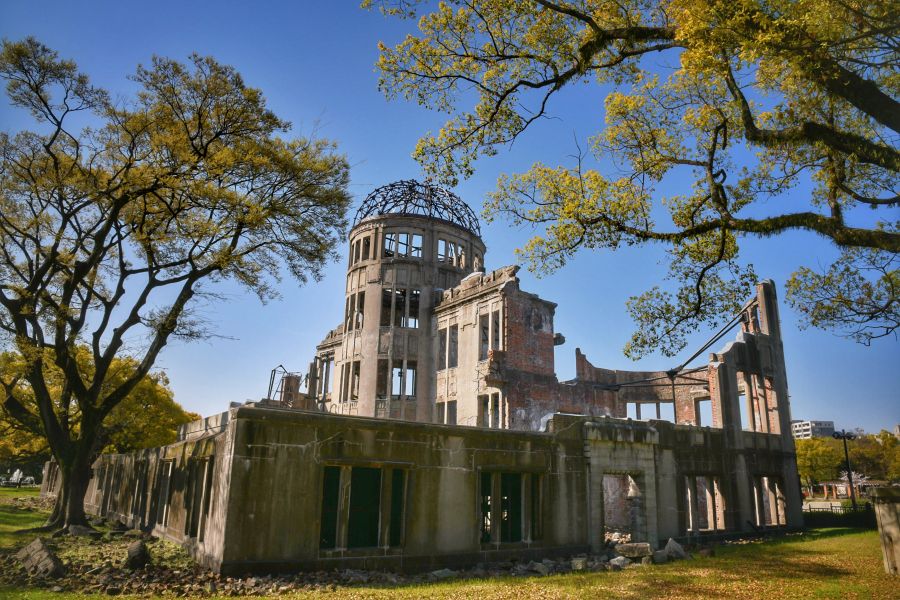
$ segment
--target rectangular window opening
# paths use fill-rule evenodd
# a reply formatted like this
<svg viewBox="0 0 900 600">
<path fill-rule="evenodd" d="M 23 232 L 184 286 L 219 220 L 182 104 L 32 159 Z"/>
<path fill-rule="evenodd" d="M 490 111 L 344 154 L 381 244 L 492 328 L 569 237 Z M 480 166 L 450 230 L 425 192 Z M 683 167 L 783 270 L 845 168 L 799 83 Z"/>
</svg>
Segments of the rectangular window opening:
<svg viewBox="0 0 900 600">
<path fill-rule="evenodd" d="M 334 549 L 337 544 L 337 524 L 339 497 L 340 473 L 340 467 L 326 466 L 323 470 L 323 483 L 319 548 L 325 549 Z"/>
<path fill-rule="evenodd" d="M 371 246 L 371 240 L 370 236 L 366 236 L 362 241 L 362 260 L 367 260 L 370 258 Z"/>
<path fill-rule="evenodd" d="M 365 292 L 364 291 L 357 293 L 355 328 L 360 330 L 363 326 L 364 314 Z"/>
<path fill-rule="evenodd" d="M 480 501 L 481 511 L 480 530 L 481 536 L 480 538 L 482 543 L 488 543 L 491 541 L 492 527 L 492 473 L 488 472 L 482 472 L 480 484 Z"/>
<path fill-rule="evenodd" d="M 501 341 L 500 316 L 499 310 L 496 310 L 491 313 L 491 329 L 492 333 L 491 350 L 502 350 Z"/>
<path fill-rule="evenodd" d="M 749 431 L 753 429 L 753 426 L 751 422 L 747 398 L 748 398 L 747 393 L 741 393 L 737 396 L 737 400 L 740 411 L 740 424 L 742 430 Z"/>
<path fill-rule="evenodd" d="M 416 376 L 417 370 L 416 361 L 408 360 L 405 372 L 404 382 L 404 394 L 408 397 L 416 397 L 417 378 Z"/>
<path fill-rule="evenodd" d="M 436 423 L 441 424 L 445 423 L 445 402 L 437 402 L 435 406 L 436 406 Z"/>
<path fill-rule="evenodd" d="M 411 328 L 419 328 L 419 321 L 420 301 L 421 291 L 417 289 L 409 289 L 409 314 L 405 326 Z"/>
<path fill-rule="evenodd" d="M 399 398 L 403 392 L 403 360 L 394 360 L 391 372 L 391 393 L 395 398 Z"/>
<path fill-rule="evenodd" d="M 391 325 L 391 310 L 393 294 L 391 288 L 383 288 L 382 291 L 381 314 L 380 319 L 380 326 L 387 327 Z"/>
<path fill-rule="evenodd" d="M 447 405 L 446 410 L 447 416 L 446 420 L 446 424 L 451 425 L 457 425 L 457 401 L 449 401 L 445 404 Z"/>
<path fill-rule="evenodd" d="M 405 470 L 401 469 L 393 469 L 391 473 L 391 501 L 390 514 L 389 545 L 394 547 L 401 546 L 404 521 L 404 510 L 406 494 L 406 484 L 407 474 Z"/>
<path fill-rule="evenodd" d="M 351 294 L 351 295 L 346 298 L 345 307 L 345 331 L 349 332 L 352 330 L 353 322 L 353 315 L 355 311 L 355 296 Z"/>
<path fill-rule="evenodd" d="M 518 473 L 501 473 L 501 516 L 500 521 L 501 543 L 518 542 L 522 540 L 522 476 Z"/>
<path fill-rule="evenodd" d="M 409 254 L 409 233 L 398 233 L 397 250 L 398 256 L 405 256 Z"/>
<path fill-rule="evenodd" d="M 383 397 L 387 397 L 388 367 L 388 361 L 385 359 L 379 359 L 377 364 L 376 385 L 376 395 Z"/>
<path fill-rule="evenodd" d="M 446 368 L 447 342 L 447 328 L 439 329 L 438 334 L 437 370 L 442 370 Z"/>
<path fill-rule="evenodd" d="M 351 481 L 347 543 L 348 548 L 355 548 L 378 547 L 381 491 L 381 468 L 355 467 L 351 471 Z"/>
<path fill-rule="evenodd" d="M 602 481 L 602 494 L 604 517 L 604 540 L 620 543 L 630 542 L 632 538 L 632 516 L 629 501 L 629 494 L 630 484 L 632 480 L 628 474 L 604 474 Z"/>
<path fill-rule="evenodd" d="M 407 290 L 403 288 L 396 288 L 394 291 L 394 317 L 393 322 L 394 326 L 400 327 L 404 326 L 407 294 Z"/>
<path fill-rule="evenodd" d="M 349 398 L 350 367 L 351 366 L 349 363 L 345 363 L 342 367 L 341 394 L 341 402 L 347 402 Z"/>
<path fill-rule="evenodd" d="M 412 234 L 411 237 L 410 256 L 414 258 L 422 258 L 422 236 L 418 234 Z"/>
<path fill-rule="evenodd" d="M 360 361 L 353 361 L 352 365 L 351 378 L 352 376 L 351 385 L 351 401 L 357 401 L 359 396 L 360 367 Z"/>
<path fill-rule="evenodd" d="M 447 249 L 448 242 L 439 238 L 437 248 L 437 262 L 447 262 L 448 258 Z"/>
<path fill-rule="evenodd" d="M 384 257 L 394 257 L 396 253 L 397 249 L 397 235 L 394 233 L 386 233 L 384 237 Z"/>
<path fill-rule="evenodd" d="M 448 352 L 448 358 L 447 362 L 448 368 L 454 368 L 458 366 L 458 325 L 451 325 L 449 329 Z"/>
<path fill-rule="evenodd" d="M 490 339 L 489 332 L 489 315 L 485 314 L 481 314 L 479 317 L 479 360 L 482 361 L 487 360 L 488 356 Z"/>
<path fill-rule="evenodd" d="M 488 395 L 478 395 L 479 417 L 479 425 L 483 427 L 488 427 L 489 425 L 490 412 L 489 397 Z"/>
</svg>

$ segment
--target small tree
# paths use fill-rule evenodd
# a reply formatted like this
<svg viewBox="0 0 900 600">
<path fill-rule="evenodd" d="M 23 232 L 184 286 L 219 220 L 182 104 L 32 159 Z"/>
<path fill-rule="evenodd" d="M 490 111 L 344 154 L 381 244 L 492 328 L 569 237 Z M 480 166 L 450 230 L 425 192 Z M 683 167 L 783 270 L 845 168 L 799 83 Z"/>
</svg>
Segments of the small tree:
<svg viewBox="0 0 900 600">
<path fill-rule="evenodd" d="M 813 438 L 796 440 L 797 465 L 801 481 L 805 483 L 811 494 L 815 485 L 822 481 L 835 480 L 843 463 L 843 457 L 842 453 L 832 439 Z"/>
<path fill-rule="evenodd" d="M 823 273 L 799 268 L 788 287 L 788 300 L 798 307 L 804 323 L 842 332 L 862 342 L 894 334 L 900 324 L 900 233 L 897 226 L 900 114 L 897 71 L 897 37 L 900 25 L 896 3 L 853 0 L 694 0 L 605 2 L 601 0 L 447 0 L 436 5 L 415 0 L 366 0 L 397 16 L 418 16 L 418 31 L 393 47 L 381 46 L 381 87 L 389 97 L 403 97 L 450 115 L 440 132 L 425 134 L 413 153 L 428 170 L 449 182 L 472 174 L 476 158 L 494 155 L 538 124 L 547 128 L 556 97 L 565 90 L 593 84 L 602 86 L 606 107 L 597 106 L 587 154 L 578 149 L 563 167 L 536 163 L 526 172 L 501 176 L 485 207 L 488 218 L 503 217 L 539 230 L 521 252 L 529 267 L 540 275 L 560 267 L 580 248 L 617 250 L 626 246 L 660 244 L 667 248 L 675 294 L 656 287 L 628 301 L 638 328 L 625 350 L 634 359 L 657 349 L 670 356 L 684 347 L 688 332 L 725 321 L 742 305 L 756 276 L 739 255 L 741 240 L 802 230 L 838 245 L 844 255 Z M 797 247 L 797 263 L 818 259 Z"/>
<path fill-rule="evenodd" d="M 163 347 L 174 336 L 194 339 L 210 333 L 188 312 L 208 284 L 227 279 L 239 282 L 265 299 L 275 295 L 272 283 L 284 268 L 301 282 L 318 277 L 346 225 L 348 166 L 329 141 L 305 139 L 285 140 L 277 136 L 290 126 L 267 109 L 261 91 L 246 86 L 236 71 L 209 58 L 193 56 L 189 65 L 154 57 L 151 67 L 138 67 L 133 79 L 141 88 L 134 101 L 118 103 L 54 51 L 31 38 L 18 42 L 4 42 L 0 54 L 0 71 L 12 104 L 29 110 L 41 130 L 0 135 L 0 330 L 26 363 L 21 378 L 34 396 L 33 408 L 8 392 L 4 403 L 7 412 L 20 422 L 39 426 L 60 466 L 62 493 L 52 526 L 85 525 L 83 501 L 92 462 L 103 446 L 103 423 L 146 376 Z M 57 399 L 50 390 L 48 361 L 63 372 L 63 383 Z M 113 376 L 117 358 L 133 359 L 132 373 L 120 381 Z M 82 343 L 90 349 L 89 372 L 76 356 Z M 80 114 L 88 128 L 74 129 Z M 80 413 L 76 424 L 71 418 L 73 406 Z M 7 392 L 18 382 L 6 380 Z"/>
<path fill-rule="evenodd" d="M 196 414 L 185 411 L 175 400 L 167 378 L 163 372 L 150 373 L 144 376 L 120 404 L 116 406 L 104 420 L 98 434 L 98 446 L 103 446 L 103 451 L 120 453 L 170 444 L 176 440 L 178 426 L 199 418 Z M 42 464 L 51 457 L 49 447 L 39 420 L 26 419 L 25 423 L 11 417 L 7 412 L 4 404 L 0 403 L 0 464 L 9 463 L 26 468 L 29 475 L 39 475 Z M 23 378 L 25 363 L 19 354 L 4 351 L 0 356 L 0 380 L 5 392 L 4 398 L 10 395 L 31 414 L 39 414 L 31 388 Z M 58 415 L 61 410 L 60 399 L 65 377 L 48 352 L 48 357 L 44 360 L 45 378 Z M 133 358 L 116 358 L 111 366 L 108 384 L 112 387 L 120 384 L 132 375 L 137 364 Z M 92 355 L 87 347 L 80 347 L 76 355 L 80 371 L 91 378 L 93 369 L 89 363 Z M 78 427 L 80 413 L 77 403 L 69 404 L 69 422 Z"/>
</svg>

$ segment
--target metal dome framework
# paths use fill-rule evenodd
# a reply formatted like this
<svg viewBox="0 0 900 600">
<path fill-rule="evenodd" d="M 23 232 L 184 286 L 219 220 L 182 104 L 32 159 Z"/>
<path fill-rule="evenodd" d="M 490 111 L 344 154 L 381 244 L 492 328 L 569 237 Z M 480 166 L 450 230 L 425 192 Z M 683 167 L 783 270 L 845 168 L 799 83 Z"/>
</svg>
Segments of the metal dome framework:
<svg viewBox="0 0 900 600">
<path fill-rule="evenodd" d="M 425 216 L 445 221 L 465 229 L 481 237 L 480 224 L 477 217 L 470 207 L 459 197 L 446 189 L 434 185 L 413 180 L 401 180 L 375 189 L 365 199 L 357 211 L 353 223 L 353 228 L 368 218 L 389 214 Z"/>
</svg>

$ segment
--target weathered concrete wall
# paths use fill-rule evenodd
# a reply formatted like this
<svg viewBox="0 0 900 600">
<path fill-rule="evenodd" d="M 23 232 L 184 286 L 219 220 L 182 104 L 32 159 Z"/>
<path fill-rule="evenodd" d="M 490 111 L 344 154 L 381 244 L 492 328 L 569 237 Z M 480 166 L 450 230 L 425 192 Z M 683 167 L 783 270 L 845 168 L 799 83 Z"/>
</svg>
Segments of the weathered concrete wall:
<svg viewBox="0 0 900 600">
<path fill-rule="evenodd" d="M 426 424 L 248 405 L 232 409 L 223 432 L 127 455 L 105 455 L 96 462 L 86 501 L 87 510 L 184 544 L 202 564 L 225 572 L 268 571 L 354 567 L 411 571 L 513 558 L 530 558 L 600 549 L 610 528 L 626 531 L 632 539 L 657 546 L 668 538 L 747 531 L 746 521 L 760 517 L 759 527 L 795 525 L 784 505 L 784 484 L 780 469 L 788 452 L 780 436 L 740 431 L 738 446 L 725 429 L 699 428 L 665 422 L 555 414 L 542 432 Z M 377 475 L 375 486 L 365 487 L 359 474 Z M 372 529 L 371 541 L 359 543 L 359 532 Z"/>
<path fill-rule="evenodd" d="M 124 455 L 104 454 L 93 464 L 92 477 L 85 495 L 85 508 L 88 513 L 119 521 L 131 527 L 149 531 L 158 536 L 185 545 L 201 563 L 212 568 L 218 568 L 223 547 L 227 498 L 229 494 L 230 474 L 229 434 L 227 430 L 175 443 L 166 447 L 144 450 Z M 59 482 L 55 463 L 48 463 L 45 469 L 56 487 L 41 491 L 51 496 L 57 492 Z"/>
<path fill-rule="evenodd" d="M 241 408 L 234 415 L 235 446 L 226 547 L 221 566 L 227 571 L 251 567 L 267 570 L 348 566 L 413 570 L 498 559 L 515 555 L 542 555 L 563 549 L 574 552 L 587 545 L 584 512 L 584 466 L 579 433 L 565 435 L 489 430 L 335 416 L 322 413 Z M 402 545 L 350 549 L 339 538 L 334 549 L 321 549 L 323 471 L 327 466 L 401 469 L 407 473 Z M 478 481 L 483 472 L 519 473 L 540 479 L 544 495 L 540 506 L 542 537 L 509 544 L 480 541 Z"/>
</svg>

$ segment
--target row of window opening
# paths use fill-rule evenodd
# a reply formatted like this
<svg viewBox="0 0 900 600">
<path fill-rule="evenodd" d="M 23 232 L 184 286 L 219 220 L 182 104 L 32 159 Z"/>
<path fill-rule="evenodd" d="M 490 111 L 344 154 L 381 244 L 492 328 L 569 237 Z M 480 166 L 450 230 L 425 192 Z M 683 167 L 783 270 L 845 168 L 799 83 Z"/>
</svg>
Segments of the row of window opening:
<svg viewBox="0 0 900 600">
<path fill-rule="evenodd" d="M 387 547 L 403 546 L 407 501 L 410 495 L 409 474 L 408 469 L 346 466 L 324 466 L 323 475 L 319 547 L 324 550 Z M 542 508 L 541 475 L 512 472 L 482 472 L 478 480 L 479 513 L 478 524 L 480 541 L 485 544 L 510 543 L 541 540 L 542 536 L 541 512 Z M 342 487 L 349 487 L 348 494 L 341 494 Z"/>
<path fill-rule="evenodd" d="M 418 259 L 423 257 L 423 236 L 419 234 L 406 232 L 386 232 L 384 238 L 382 257 L 386 258 L 403 257 Z M 436 255 L 437 262 L 461 268 L 473 266 L 478 270 L 481 266 L 481 257 L 476 252 L 473 264 L 469 266 L 464 245 L 455 241 L 439 238 L 437 242 Z M 377 257 L 372 247 L 373 236 L 366 236 L 353 242 L 350 252 L 349 265 L 354 265 L 361 261 Z"/>
</svg>

